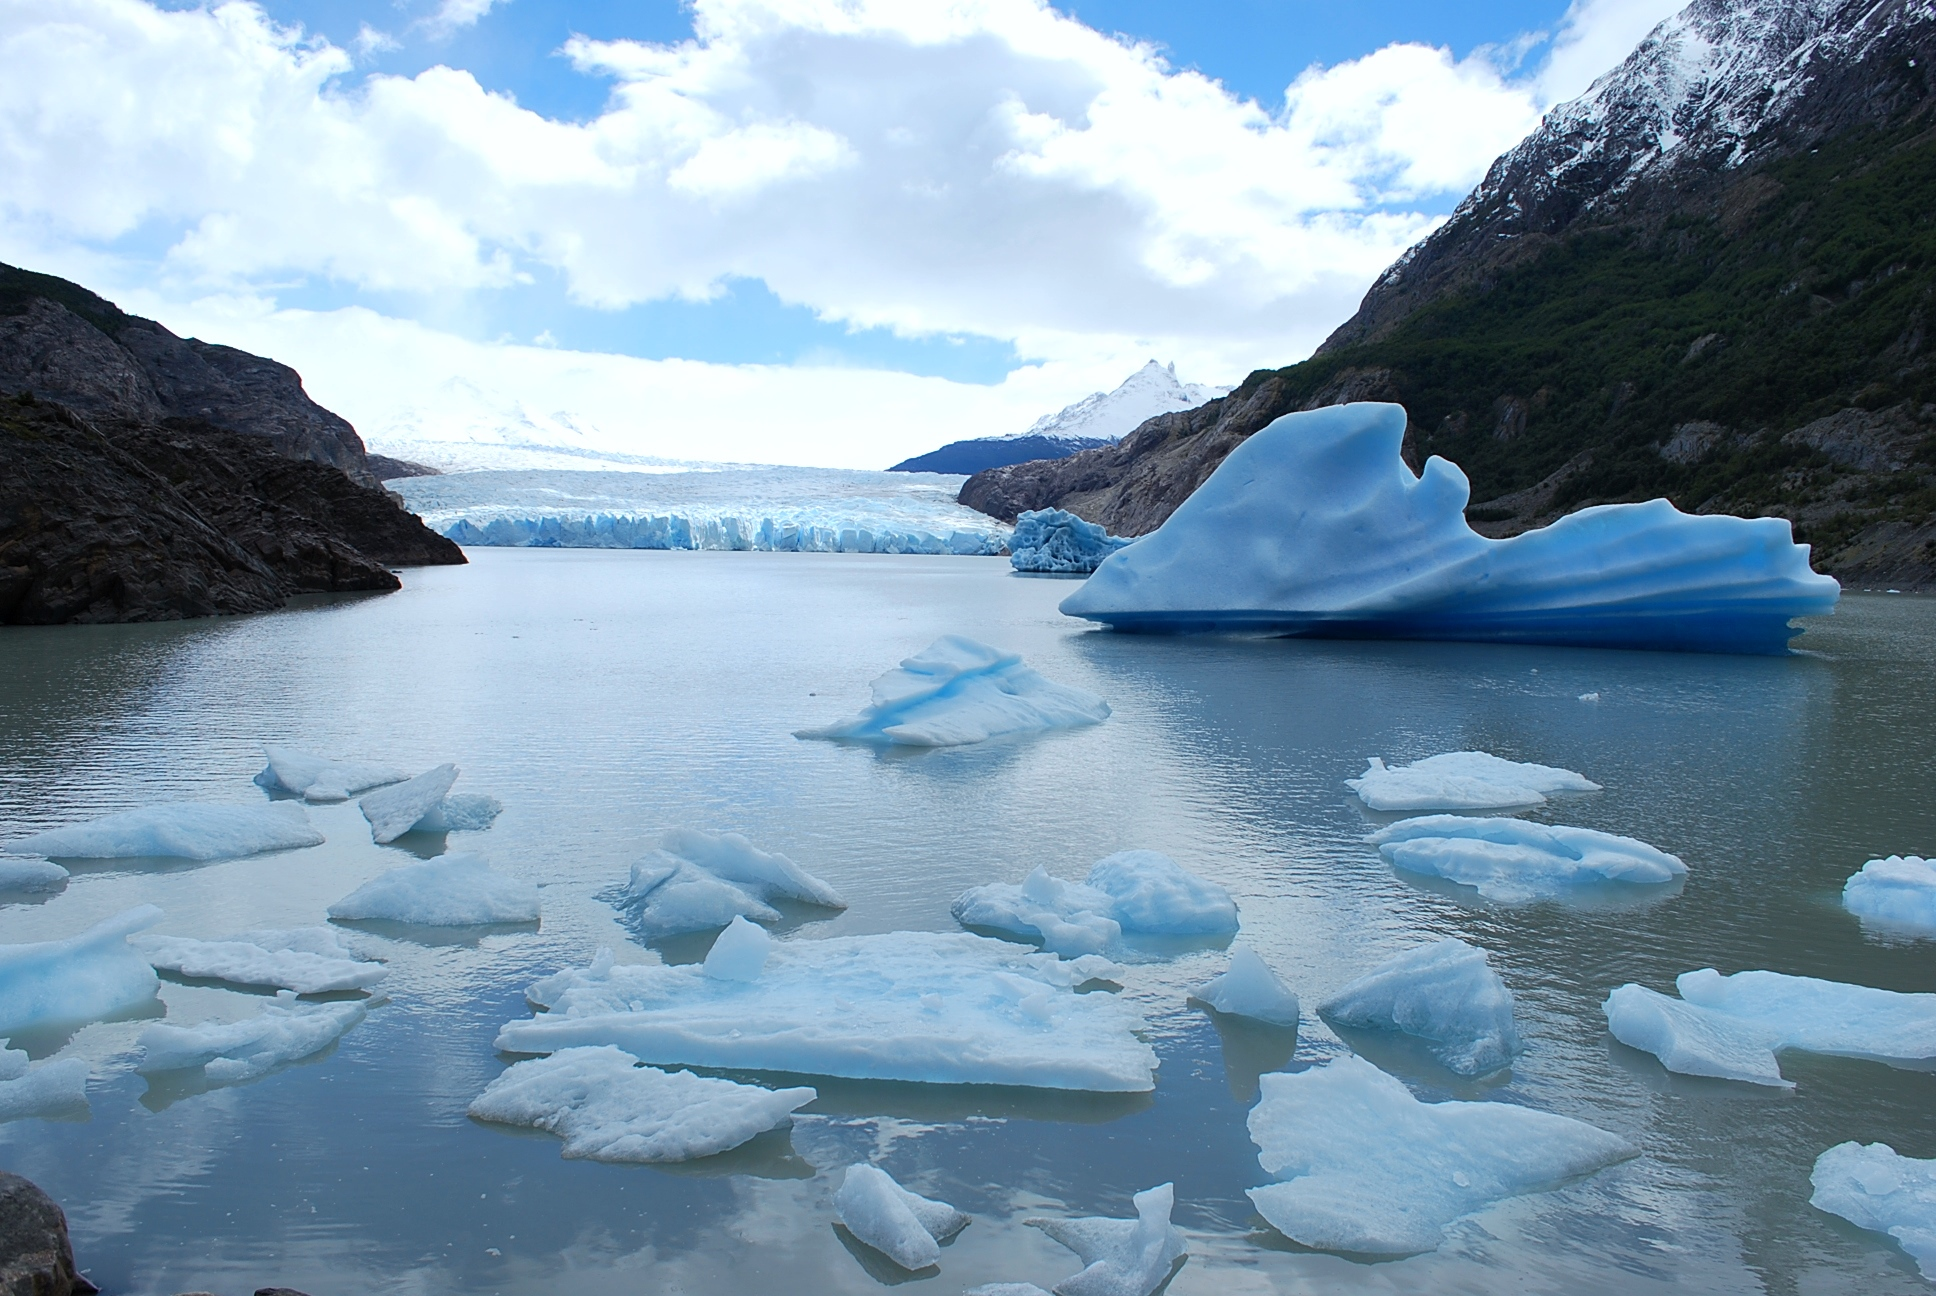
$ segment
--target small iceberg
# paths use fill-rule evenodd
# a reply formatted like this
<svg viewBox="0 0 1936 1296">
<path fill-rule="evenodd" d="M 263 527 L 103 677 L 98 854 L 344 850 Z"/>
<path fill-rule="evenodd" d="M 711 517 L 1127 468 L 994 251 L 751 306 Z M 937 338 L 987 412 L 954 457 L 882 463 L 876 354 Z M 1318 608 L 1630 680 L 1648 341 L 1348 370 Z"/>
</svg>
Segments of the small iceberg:
<svg viewBox="0 0 1936 1296">
<path fill-rule="evenodd" d="M 325 926 L 298 929 L 255 931 L 216 941 L 150 934 L 132 938 L 129 943 L 155 968 L 189 977 L 225 981 L 235 985 L 280 987 L 303 995 L 368 989 L 388 975 L 382 963 L 363 960 L 342 941 L 341 933 Z"/>
<path fill-rule="evenodd" d="M 1811 1175 L 1811 1206 L 1846 1219 L 1860 1228 L 1888 1234 L 1916 1261 L 1923 1277 L 1936 1282 L 1936 1160 L 1905 1158 L 1883 1143 L 1864 1145 L 1851 1141 L 1830 1148 L 1817 1159 Z"/>
<path fill-rule="evenodd" d="M 779 898 L 841 910 L 846 904 L 829 884 L 805 871 L 784 855 L 759 850 L 738 833 L 715 835 L 682 828 L 665 834 L 656 850 L 632 866 L 628 883 L 607 896 L 646 940 L 724 926 L 737 916 L 760 922 L 777 922 L 781 915 L 767 902 Z"/>
<path fill-rule="evenodd" d="M 1871 860 L 1847 880 L 1842 894 L 1845 909 L 1867 922 L 1936 934 L 1936 866 L 1919 856 L 1892 856 Z"/>
<path fill-rule="evenodd" d="M 1363 1029 L 1395 1030 L 1430 1042 L 1433 1054 L 1449 1069 L 1464 1076 L 1482 1075 L 1509 1065 L 1519 1047 L 1512 994 L 1492 968 L 1485 951 L 1452 937 L 1402 953 L 1346 986 L 1318 1008 L 1320 1013 L 1336 1024 Z"/>
<path fill-rule="evenodd" d="M 987 1084 L 1112 1092 L 1146 1092 L 1153 1088 L 1157 1057 L 1140 1035 L 1149 1025 L 1140 1010 L 1110 993 L 1075 993 L 1077 987 L 1117 969 L 1097 957 L 1067 961 L 1006 942 L 963 933 L 902 932 L 815 940 L 771 941 L 762 930 L 740 918 L 721 935 L 705 965 L 615 965 L 605 951 L 587 969 L 569 969 L 533 985 L 526 996 L 545 1013 L 505 1025 L 495 1043 L 502 1052 L 541 1054 L 582 1045 L 614 1045 L 651 1064 L 952 1084 Z"/>
<path fill-rule="evenodd" d="M 1808 547 L 1796 544 L 1786 519 L 1683 515 L 1666 500 L 1590 507 L 1508 540 L 1481 538 L 1465 521 L 1470 486 L 1457 466 L 1434 456 L 1416 476 L 1400 456 L 1408 415 L 1396 404 L 1355 403 L 1285 415 L 1238 445 L 1157 530 L 1111 556 L 1060 605 L 1063 612 L 1127 631 L 1464 640 L 1761 653 L 1785 652 L 1793 618 L 1830 613 L 1839 598 L 1839 583 L 1810 570 Z"/>
<path fill-rule="evenodd" d="M 402 771 L 373 762 L 328 759 L 286 747 L 264 746 L 267 765 L 252 781 L 266 790 L 287 792 L 317 803 L 341 802 L 368 789 L 402 781 L 408 776 Z"/>
<path fill-rule="evenodd" d="M 1611 1035 L 1623 1045 L 1653 1054 L 1668 1071 L 1688 1075 L 1728 1079 L 1774 1087 L 1793 1088 L 1793 1083 L 1782 1077 L 1774 1051 L 1778 1041 L 1773 1034 L 1755 1026 L 1630 983 L 1613 989 L 1603 1006 Z"/>
<path fill-rule="evenodd" d="M 8 1041 L 0 1038 L 0 1121 L 57 1114 L 87 1106 L 86 1085 L 90 1075 L 90 1065 L 83 1059 L 50 1060 L 32 1067 L 27 1052 L 6 1047 Z"/>
<path fill-rule="evenodd" d="M 1457 815 L 1433 815 L 1401 820 L 1368 837 L 1390 864 L 1406 872 L 1439 877 L 1473 888 L 1489 899 L 1510 903 L 1557 897 L 1584 886 L 1612 883 L 1635 885 L 1663 885 L 1687 874 L 1681 859 L 1634 839 L 1581 828 L 1537 824 L 1511 818 L 1475 818 Z"/>
<path fill-rule="evenodd" d="M 1627 1140 L 1577 1120 L 1506 1103 L 1457 1101 L 1422 1104 L 1403 1084 L 1359 1057 L 1347 1056 L 1300 1072 L 1265 1074 L 1260 1079 L 1262 1096 L 1247 1120 L 1264 1171 L 1284 1181 L 1247 1191 L 1259 1212 L 1278 1232 L 1303 1245 L 1325 1251 L 1397 1256 L 1437 1249 L 1446 1226 L 1503 1198 L 1541 1191 L 1638 1154 Z"/>
<path fill-rule="evenodd" d="M 175 803 L 122 812 L 19 839 L 6 846 L 8 853 L 79 859 L 171 857 L 204 861 L 236 858 L 321 844 L 326 838 L 312 826 L 302 807 L 288 802 L 248 805 Z"/>
<path fill-rule="evenodd" d="M 68 870 L 49 860 L 35 856 L 16 856 L 0 854 L 0 892 L 37 892 L 59 890 L 70 878 Z"/>
<path fill-rule="evenodd" d="M 1097 1217 L 1069 1219 L 1034 1218 L 1023 1221 L 1076 1253 L 1085 1268 L 1054 1286 L 1055 1296 L 1150 1296 L 1170 1278 L 1188 1252 L 1183 1239 L 1171 1222 L 1174 1199 L 1173 1184 L 1165 1183 L 1133 1195 L 1136 1219 Z"/>
<path fill-rule="evenodd" d="M 1511 761 L 1478 751 L 1443 753 L 1402 766 L 1388 767 L 1381 758 L 1370 756 L 1366 773 L 1345 783 L 1369 809 L 1382 812 L 1499 810 L 1530 807 L 1545 803 L 1549 793 L 1599 791 L 1601 786 L 1572 771 L 1538 764 Z"/>
<path fill-rule="evenodd" d="M 287 989 L 253 1017 L 233 1023 L 208 1021 L 194 1027 L 157 1023 L 145 1027 L 136 1040 L 144 1055 L 136 1070 L 145 1074 L 200 1068 L 209 1083 L 220 1086 L 253 1080 L 284 1064 L 305 1058 L 323 1050 L 362 1020 L 368 1011 L 364 1002 L 302 1003 Z"/>
<path fill-rule="evenodd" d="M 459 772 L 455 765 L 446 763 L 415 777 L 362 798 L 358 803 L 378 844 L 386 844 L 411 831 L 440 832 L 489 829 L 502 807 L 493 797 L 449 794 Z"/>
<path fill-rule="evenodd" d="M 1249 1018 L 1274 1025 L 1295 1028 L 1300 1020 L 1300 1001 L 1260 956 L 1246 945 L 1232 947 L 1227 970 L 1198 988 L 1192 996 L 1221 1013 Z"/>
<path fill-rule="evenodd" d="M 93 1021 L 152 1002 L 160 983 L 153 969 L 142 956 L 129 947 L 126 938 L 159 922 L 163 911 L 152 905 L 142 905 L 101 921 L 78 935 L 55 941 L 0 946 L 0 1036 L 39 1026 Z"/>
<path fill-rule="evenodd" d="M 822 728 L 797 731 L 795 737 L 925 747 L 964 745 L 1000 736 L 1083 726 L 1102 722 L 1111 712 L 1104 699 L 1079 689 L 1051 682 L 1023 664 L 1021 657 L 960 636 L 949 634 L 872 683 L 873 704 L 850 719 Z"/>
<path fill-rule="evenodd" d="M 912 1193 L 879 1168 L 864 1164 L 851 1165 L 834 1197 L 835 1210 L 843 1225 L 859 1240 L 889 1257 L 900 1267 L 913 1272 L 938 1263 L 941 1244 L 959 1233 L 970 1221 L 970 1217 L 947 1204 Z"/>
<path fill-rule="evenodd" d="M 1011 564 L 1015 571 L 1033 573 L 1086 574 L 1094 571 L 1106 557 L 1134 542 L 1130 538 L 1111 536 L 1103 528 L 1061 508 L 1020 512 L 1009 542 Z"/>
<path fill-rule="evenodd" d="M 393 869 L 370 881 L 327 908 L 329 918 L 351 920 L 383 920 L 427 926 L 458 926 L 537 922 L 540 917 L 540 893 L 535 885 L 492 870 L 486 857 L 470 853 L 457 853 Z"/>
<path fill-rule="evenodd" d="M 794 1111 L 817 1097 L 814 1088 L 766 1089 L 758 1086 L 641 1066 L 636 1058 L 613 1046 L 567 1048 L 550 1056 L 514 1064 L 493 1080 L 469 1106 L 469 1115 L 480 1120 L 542 1129 L 564 1139 L 563 1157 L 622 1163 L 670 1163 L 710 1156 L 738 1146 L 761 1133 L 788 1124 Z"/>
<path fill-rule="evenodd" d="M 1081 885 L 1057 879 L 1038 865 L 1021 884 L 988 884 L 967 890 L 950 907 L 958 923 L 1042 940 L 1046 949 L 1065 955 L 1097 954 L 1126 933 L 1195 936 L 1232 934 L 1240 928 L 1236 904 L 1224 888 L 1190 873 L 1157 851 L 1119 851 L 1094 864 Z"/>
<path fill-rule="evenodd" d="M 1821 1054 L 1865 1058 L 1887 1062 L 1915 1063 L 1936 1057 L 1936 993 L 1905 993 L 1762 970 L 1741 971 L 1725 977 L 1712 968 L 1683 973 L 1676 981 L 1682 1000 L 1767 1032 L 1776 1050 L 1791 1048 Z"/>
</svg>

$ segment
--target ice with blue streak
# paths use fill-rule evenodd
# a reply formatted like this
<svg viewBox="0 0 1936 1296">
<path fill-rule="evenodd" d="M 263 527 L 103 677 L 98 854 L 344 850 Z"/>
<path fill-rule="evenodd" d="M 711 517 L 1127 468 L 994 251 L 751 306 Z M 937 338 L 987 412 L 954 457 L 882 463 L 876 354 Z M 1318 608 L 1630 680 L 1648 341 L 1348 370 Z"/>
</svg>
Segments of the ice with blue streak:
<svg viewBox="0 0 1936 1296">
<path fill-rule="evenodd" d="M 153 1003 L 160 983 L 151 964 L 128 945 L 127 937 L 159 922 L 163 912 L 154 905 L 141 905 L 103 920 L 77 935 L 50 941 L 0 946 L 0 1035 L 40 1026 L 87 1022 Z"/>
<path fill-rule="evenodd" d="M 1017 571 L 1033 573 L 1084 574 L 1091 573 L 1111 554 L 1133 543 L 1131 538 L 1112 536 L 1102 527 L 1060 508 L 1024 511 L 1017 518 L 1009 543 L 1011 565 Z"/>
</svg>

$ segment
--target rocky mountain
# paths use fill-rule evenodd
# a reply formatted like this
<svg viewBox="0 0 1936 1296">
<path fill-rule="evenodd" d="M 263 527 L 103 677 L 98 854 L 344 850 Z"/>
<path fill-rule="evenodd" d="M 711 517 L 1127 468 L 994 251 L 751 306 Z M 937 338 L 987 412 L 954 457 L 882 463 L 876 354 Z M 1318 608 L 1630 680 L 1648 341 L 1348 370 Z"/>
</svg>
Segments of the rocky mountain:
<svg viewBox="0 0 1936 1296">
<path fill-rule="evenodd" d="M 1151 530 L 1244 438 L 1281 413 L 1354 399 L 1400 400 L 1411 414 L 1406 451 L 1415 464 L 1435 452 L 1462 466 L 1473 483 L 1472 524 L 1489 534 L 1513 534 L 1588 504 L 1665 496 L 1686 510 L 1788 516 L 1822 567 L 1856 584 L 1936 583 L 1936 383 L 1925 328 L 1936 299 L 1936 5 L 1929 0 L 1695 0 L 1577 100 L 1553 109 L 1535 133 L 1499 160 L 1446 224 L 1393 265 L 1310 361 L 1252 375 L 1228 398 L 1150 421 L 1113 448 L 980 474 L 963 486 L 962 502 L 996 514 L 1060 504 L 1126 535 Z"/>
</svg>

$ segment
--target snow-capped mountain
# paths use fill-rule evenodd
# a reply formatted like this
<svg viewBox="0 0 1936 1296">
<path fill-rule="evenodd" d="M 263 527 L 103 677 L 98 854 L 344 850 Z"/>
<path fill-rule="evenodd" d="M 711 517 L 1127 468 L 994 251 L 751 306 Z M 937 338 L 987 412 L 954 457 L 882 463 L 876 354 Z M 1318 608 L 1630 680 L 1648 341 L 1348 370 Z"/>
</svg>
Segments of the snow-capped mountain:
<svg viewBox="0 0 1936 1296">
<path fill-rule="evenodd" d="M 1152 359 L 1112 391 L 1094 393 L 1050 415 L 1046 415 L 1017 437 L 1041 436 L 1116 441 L 1155 415 L 1194 407 L 1228 392 L 1229 388 L 1181 382 L 1176 375 L 1174 362 L 1166 366 Z"/>
</svg>

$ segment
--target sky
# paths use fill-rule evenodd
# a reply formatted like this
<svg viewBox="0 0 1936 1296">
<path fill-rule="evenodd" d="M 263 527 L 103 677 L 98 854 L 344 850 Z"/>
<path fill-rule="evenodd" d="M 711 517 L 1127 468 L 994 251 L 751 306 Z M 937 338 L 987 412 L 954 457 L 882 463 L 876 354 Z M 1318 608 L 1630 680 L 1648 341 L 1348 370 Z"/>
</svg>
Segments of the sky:
<svg viewBox="0 0 1936 1296">
<path fill-rule="evenodd" d="M 1669 0 L 1377 0 L 1324 4 L 1302 0 L 739 0 L 287 0 L 195 6 L 139 0 L 5 0 L 0 28 L 0 261 L 67 276 L 182 333 L 271 355 L 299 368 L 313 396 L 351 418 L 374 448 L 435 458 L 429 447 L 539 444 L 604 455 L 876 468 L 960 436 L 1008 434 L 1158 358 L 1188 381 L 1222 384 L 1306 357 L 1397 255 L 1432 229 L 1550 106 L 1581 93 L 1678 5 Z"/>
</svg>

